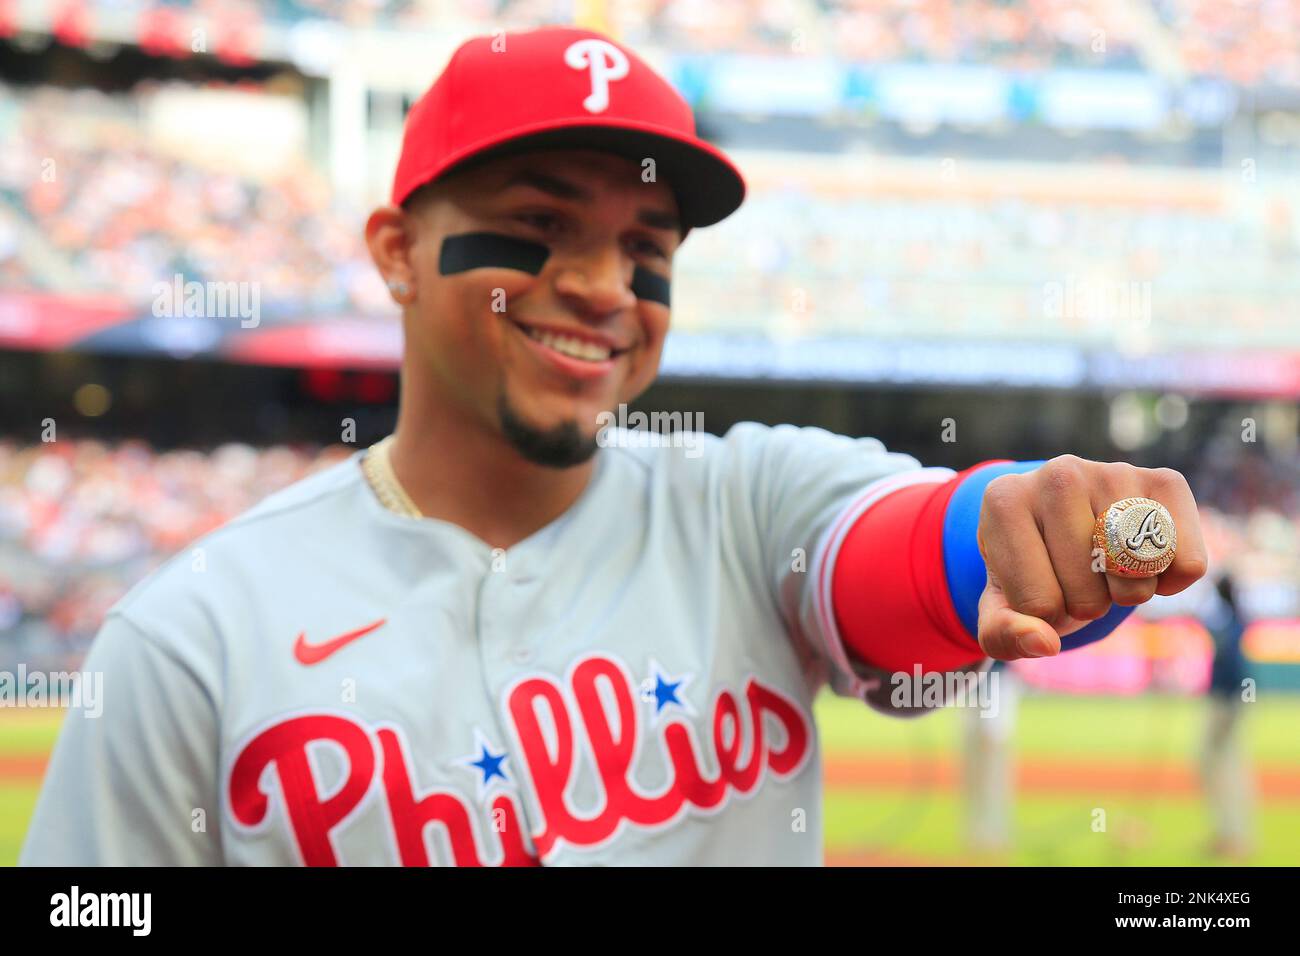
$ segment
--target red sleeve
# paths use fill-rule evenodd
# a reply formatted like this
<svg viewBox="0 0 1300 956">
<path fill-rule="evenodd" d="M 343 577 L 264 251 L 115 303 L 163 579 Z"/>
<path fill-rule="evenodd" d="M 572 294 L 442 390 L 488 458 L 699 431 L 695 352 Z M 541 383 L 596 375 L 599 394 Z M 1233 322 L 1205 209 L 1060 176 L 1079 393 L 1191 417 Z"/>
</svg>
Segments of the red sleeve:
<svg viewBox="0 0 1300 956">
<path fill-rule="evenodd" d="M 844 645 L 855 659 L 870 667 L 910 673 L 918 663 L 924 672 L 942 672 L 977 663 L 986 656 L 961 622 L 950 596 L 943 557 L 943 525 L 948 502 L 960 482 L 972 471 L 990 463 L 982 462 L 946 481 L 906 485 L 882 497 L 859 516 L 845 534 L 834 561 L 830 591 L 834 617 Z"/>
</svg>

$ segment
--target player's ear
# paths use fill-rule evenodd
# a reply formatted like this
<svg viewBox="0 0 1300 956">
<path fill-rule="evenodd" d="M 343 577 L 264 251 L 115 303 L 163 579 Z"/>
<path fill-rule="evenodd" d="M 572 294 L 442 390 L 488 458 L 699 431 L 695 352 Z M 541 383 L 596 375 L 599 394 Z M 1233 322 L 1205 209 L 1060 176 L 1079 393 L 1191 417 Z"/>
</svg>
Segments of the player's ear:
<svg viewBox="0 0 1300 956">
<path fill-rule="evenodd" d="M 413 251 L 415 232 L 410 218 L 411 214 L 396 206 L 382 206 L 372 212 L 365 225 L 365 240 L 373 261 L 395 300 L 402 305 L 409 304 L 416 296 L 416 272 L 413 261 Z"/>
</svg>

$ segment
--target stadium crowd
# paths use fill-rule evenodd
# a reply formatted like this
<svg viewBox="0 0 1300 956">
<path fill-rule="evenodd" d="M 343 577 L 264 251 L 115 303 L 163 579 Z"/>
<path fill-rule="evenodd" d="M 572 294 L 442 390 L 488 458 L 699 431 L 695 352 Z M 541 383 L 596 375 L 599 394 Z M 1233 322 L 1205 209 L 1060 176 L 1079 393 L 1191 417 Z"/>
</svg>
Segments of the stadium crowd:
<svg viewBox="0 0 1300 956">
<path fill-rule="evenodd" d="M 705 4 L 682 0 L 667 0 L 647 10 L 630 10 L 624 25 L 630 35 L 636 33 L 643 42 L 662 45 L 666 49 L 704 53 L 733 52 L 756 54 L 815 52 L 832 55 L 848 62 L 877 63 L 917 62 L 940 63 L 978 63 L 1014 69 L 1038 69 L 1095 65 L 1140 66 L 1139 52 L 1121 23 L 1114 23 L 1100 0 L 1023 0 L 1016 2 L 929 0 L 877 3 L 831 0 L 816 2 L 773 2 L 769 0 L 739 0 Z"/>
<path fill-rule="evenodd" d="M 1243 85 L 1300 86 L 1300 5 L 1291 0 L 1132 0 L 1120 5 L 1098 0 L 692 0 L 615 0 L 589 9 L 602 10 L 609 28 L 635 45 L 649 45 L 676 52 L 770 54 L 814 52 L 853 62 L 982 63 L 1020 71 L 1057 67 L 1161 68 L 1185 75 L 1219 77 Z M 93 33 L 94 18 L 131 12 L 150 25 L 161 7 L 166 15 L 215 23 L 246 23 L 252 35 L 257 24 L 291 25 L 312 19 L 336 21 L 351 28 L 467 30 L 572 21 L 580 4 L 550 0 L 63 0 L 51 6 L 52 20 L 82 24 L 75 30 Z"/>
<path fill-rule="evenodd" d="M 89 89 L 70 91 L 48 87 L 22 91 L 0 88 L 0 259 L 6 287 L 63 292 L 110 291 L 134 303 L 149 303 L 157 283 L 180 273 L 186 280 L 259 282 L 262 302 L 324 313 L 381 308 L 388 298 L 363 249 L 360 213 L 337 202 L 323 176 L 306 162 L 267 182 L 167 155 L 149 144 L 138 116 L 138 97 L 108 95 Z"/>
<path fill-rule="evenodd" d="M 1172 42 L 1183 69 L 1190 75 L 1219 77 L 1242 86 L 1270 85 L 1287 88 L 1300 88 L 1300 2 L 1291 0 L 1152 0 L 1152 5 L 1165 31 L 1165 38 Z"/>
<path fill-rule="evenodd" d="M 1282 194 L 1239 206 L 1225 190 L 1225 202 L 1211 205 L 1193 200 L 1124 204 L 1112 196 L 1088 195 L 1086 175 L 1058 181 L 1060 196 L 1049 201 L 997 185 L 1000 174 L 1028 181 L 1029 172 L 986 174 L 983 180 L 965 186 L 940 183 L 937 163 L 917 163 L 905 174 L 913 180 L 896 194 L 812 187 L 791 177 L 781 190 L 755 190 L 735 216 L 694 237 L 674 268 L 682 292 L 674 306 L 674 327 L 683 330 L 778 330 L 793 317 L 802 321 L 804 333 L 1048 341 L 1108 347 L 1137 326 L 1149 333 L 1151 347 L 1214 348 L 1276 345 L 1287 333 L 1279 322 L 1300 290 L 1300 201 Z"/>
<path fill-rule="evenodd" d="M 768 173 L 735 217 L 692 236 L 676 267 L 682 292 L 673 318 L 686 331 L 785 331 L 934 337 L 1055 338 L 1109 345 L 1110 321 L 1153 320 L 1174 338 L 1153 344 L 1214 348 L 1226 343 L 1276 345 L 1277 318 L 1300 293 L 1300 200 L 1291 192 L 1223 188 L 1224 201 L 1208 202 L 1194 190 L 1187 200 L 1122 202 L 1091 189 L 1088 177 L 970 165 L 947 183 L 936 161 L 870 161 L 870 170 L 887 170 L 895 185 L 861 190 L 797 174 L 815 161 L 791 153 L 785 175 Z M 0 85 L 0 276 L 6 289 L 110 292 L 141 308 L 149 303 L 157 283 L 180 273 L 188 280 L 256 282 L 265 313 L 391 317 L 391 304 L 361 242 L 364 212 L 338 201 L 307 163 L 269 181 L 167 155 L 150 144 L 137 117 L 137 97 L 44 88 L 18 93 Z M 1051 313 L 1050 289 L 1105 296 L 1135 285 L 1147 285 L 1152 315 L 1106 315 L 1104 303 Z"/>
<path fill-rule="evenodd" d="M 63 441 L 25 447 L 0 438 L 0 661 L 21 654 L 26 659 L 75 661 L 85 649 L 109 606 L 157 565 L 195 539 L 247 510 L 268 494 L 345 457 L 355 449 L 340 446 L 307 449 L 284 446 L 261 448 L 230 444 L 205 452 L 184 449 L 157 451 L 136 439 L 109 445 L 93 440 Z"/>
</svg>

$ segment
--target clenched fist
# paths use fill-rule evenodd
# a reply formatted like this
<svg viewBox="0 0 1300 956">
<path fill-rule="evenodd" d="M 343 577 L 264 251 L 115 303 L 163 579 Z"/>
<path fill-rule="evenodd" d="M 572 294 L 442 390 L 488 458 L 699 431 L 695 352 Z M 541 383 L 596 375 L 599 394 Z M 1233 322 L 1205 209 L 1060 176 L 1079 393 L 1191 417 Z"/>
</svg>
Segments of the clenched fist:
<svg viewBox="0 0 1300 956">
<path fill-rule="evenodd" d="M 998 476 L 989 483 L 983 495 L 977 538 L 987 570 L 987 583 L 979 602 L 978 641 L 985 655 L 1002 660 L 1050 656 L 1060 653 L 1062 637 L 1105 615 L 1113 604 L 1129 606 L 1147 602 L 1154 594 L 1169 595 L 1180 592 L 1207 572 L 1207 556 L 1195 501 L 1185 478 L 1177 470 L 1143 468 L 1120 462 L 1104 463 L 1067 455 L 1052 459 L 1031 473 Z M 1177 550 L 1172 564 L 1160 575 L 1143 579 L 1099 572 L 1093 541 L 1094 519 L 1112 503 L 1128 497 L 1146 497 L 1162 503 L 1171 514 L 1177 532 Z"/>
</svg>

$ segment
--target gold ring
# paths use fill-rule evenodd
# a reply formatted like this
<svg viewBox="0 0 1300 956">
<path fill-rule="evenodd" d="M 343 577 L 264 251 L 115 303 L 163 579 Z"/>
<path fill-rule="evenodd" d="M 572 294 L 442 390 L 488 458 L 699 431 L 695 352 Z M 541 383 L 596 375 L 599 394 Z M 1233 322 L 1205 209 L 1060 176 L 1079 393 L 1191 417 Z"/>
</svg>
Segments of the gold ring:
<svg viewBox="0 0 1300 956">
<path fill-rule="evenodd" d="M 1144 497 L 1131 497 L 1114 502 L 1096 518 L 1093 537 L 1094 546 L 1105 554 L 1105 572 L 1118 575 L 1145 578 L 1159 575 L 1169 567 L 1175 557 L 1177 541 L 1174 522 L 1168 510 L 1158 502 Z"/>
</svg>

